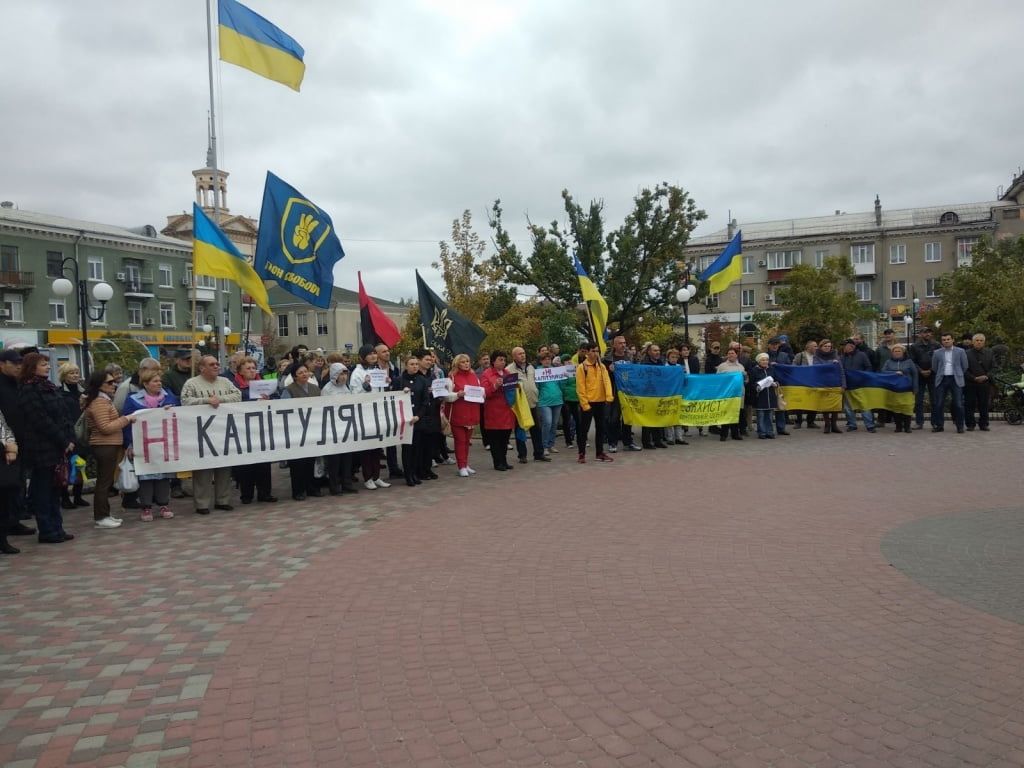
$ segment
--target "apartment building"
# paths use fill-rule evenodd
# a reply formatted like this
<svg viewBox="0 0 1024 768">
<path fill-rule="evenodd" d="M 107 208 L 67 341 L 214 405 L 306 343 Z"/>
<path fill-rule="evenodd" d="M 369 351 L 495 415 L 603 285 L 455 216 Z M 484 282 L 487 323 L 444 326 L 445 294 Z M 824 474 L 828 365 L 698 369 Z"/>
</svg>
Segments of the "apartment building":
<svg viewBox="0 0 1024 768">
<path fill-rule="evenodd" d="M 856 278 L 845 287 L 854 290 L 860 302 L 875 311 L 875 320 L 863 323 L 861 329 L 872 342 L 883 327 L 902 326 L 904 316 L 913 312 L 913 299 L 918 297 L 922 311 L 940 302 L 938 286 L 940 276 L 971 261 L 972 250 L 982 236 L 994 239 L 1024 235 L 1024 174 L 1019 174 L 996 201 L 886 210 L 876 195 L 873 210 L 854 213 L 836 211 L 833 215 L 763 222 L 731 222 L 729 226 L 709 235 L 692 238 L 685 249 L 685 257 L 697 275 L 713 262 L 739 228 L 743 234 L 743 278 L 725 291 L 692 306 L 689 316 L 691 332 L 696 337 L 712 320 L 756 336 L 753 314 L 763 312 L 781 313 L 775 294 L 785 283 L 787 272 L 799 263 L 820 266 L 827 257 L 840 256 L 850 260 Z"/>
</svg>

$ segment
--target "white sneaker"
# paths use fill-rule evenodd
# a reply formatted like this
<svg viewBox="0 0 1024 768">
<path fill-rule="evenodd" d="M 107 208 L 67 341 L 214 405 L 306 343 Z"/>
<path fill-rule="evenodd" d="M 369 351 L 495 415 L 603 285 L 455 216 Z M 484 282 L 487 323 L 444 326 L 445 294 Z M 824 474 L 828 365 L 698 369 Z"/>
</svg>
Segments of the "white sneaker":
<svg viewBox="0 0 1024 768">
<path fill-rule="evenodd" d="M 123 519 L 110 514 L 109 519 L 116 521 L 118 523 L 122 523 Z"/>
<path fill-rule="evenodd" d="M 550 454 L 555 454 L 560 453 L 558 449 L 554 447 L 550 447 L 552 448 L 547 449 L 547 453 Z"/>
<path fill-rule="evenodd" d="M 122 524 L 120 520 L 116 520 L 109 516 L 94 522 L 94 527 L 102 529 L 114 529 L 119 528 Z"/>
<path fill-rule="evenodd" d="M 468 469 L 467 468 L 466 468 L 459 469 L 458 474 L 461 477 L 469 477 L 470 473 Z"/>
<path fill-rule="evenodd" d="M 449 457 L 445 459 L 443 463 L 446 465 L 454 465 L 456 464 L 456 460 L 450 456 Z"/>
<path fill-rule="evenodd" d="M 476 474 L 476 470 L 471 467 L 467 466 L 466 469 L 469 475 L 474 475 Z"/>
<path fill-rule="evenodd" d="M 392 487 L 390 483 L 382 479 L 377 479 L 374 481 L 376 488 L 387 488 Z"/>
<path fill-rule="evenodd" d="M 613 444 L 608 446 L 607 451 L 609 453 L 616 453 L 618 452 L 618 448 L 617 444 Z"/>
<path fill-rule="evenodd" d="M 373 479 L 369 479 L 364 483 L 364 487 L 369 490 L 376 490 L 377 486 Z"/>
</svg>

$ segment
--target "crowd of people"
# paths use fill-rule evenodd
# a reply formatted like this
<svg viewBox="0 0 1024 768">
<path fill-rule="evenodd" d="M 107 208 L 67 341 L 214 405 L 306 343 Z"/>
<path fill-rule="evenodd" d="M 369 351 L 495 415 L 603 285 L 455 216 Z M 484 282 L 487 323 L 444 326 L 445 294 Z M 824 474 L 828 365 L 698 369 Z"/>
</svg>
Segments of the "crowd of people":
<svg viewBox="0 0 1024 768">
<path fill-rule="evenodd" d="M 932 432 L 943 432 L 947 399 L 956 431 L 989 430 L 990 393 L 996 362 L 981 333 L 956 342 L 948 332 L 937 343 L 926 326 L 912 345 L 900 343 L 889 329 L 876 349 L 869 348 L 857 334 L 836 344 L 830 339 L 811 340 L 795 353 L 784 336 L 770 338 L 763 352 L 737 342 L 709 342 L 703 360 L 687 345 L 629 347 L 624 336 L 614 336 L 603 358 L 596 343 L 585 343 L 563 356 L 557 344 L 543 345 L 532 356 L 522 347 L 482 354 L 474 363 L 467 354 L 457 355 L 446 370 L 430 349 L 415 349 L 399 367 L 386 345 L 363 346 L 356 357 L 297 347 L 262 370 L 257 360 L 236 352 L 223 372 L 216 357 L 181 350 L 167 366 L 148 357 L 128 376 L 114 363 L 96 371 L 83 384 L 80 369 L 64 362 L 53 377 L 49 357 L 36 351 L 0 350 L 0 441 L 4 446 L 4 461 L 0 463 L 0 553 L 18 553 L 8 536 L 36 535 L 40 543 L 57 544 L 75 539 L 64 527 L 63 511 L 92 505 L 95 527 L 115 531 L 124 520 L 114 515 L 110 502 L 120 495 L 122 510 L 137 510 L 141 522 L 174 518 L 170 500 L 190 498 L 195 514 L 232 510 L 235 489 L 242 504 L 274 503 L 271 462 L 192 471 L 190 493 L 182 479 L 172 474 L 139 475 L 136 490 L 121 493 L 114 488 L 122 461 L 133 459 L 132 426 L 139 410 L 204 404 L 210 406 L 268 398 L 350 397 L 353 393 L 398 390 L 409 393 L 412 405 L 413 442 L 400 446 L 287 461 L 292 499 L 375 491 L 400 483 L 412 487 L 440 479 L 436 469 L 450 464 L 462 479 L 477 473 L 470 460 L 472 436 L 477 433 L 495 471 L 511 471 L 510 450 L 519 464 L 550 461 L 559 451 L 559 432 L 566 450 L 576 448 L 577 462 L 585 465 L 590 445 L 596 462 L 612 462 L 617 451 L 655 450 L 688 443 L 692 426 L 642 427 L 638 431 L 624 421 L 614 377 L 617 364 L 682 365 L 691 373 L 740 373 L 745 381 L 744 401 L 736 423 L 706 427 L 721 440 L 743 440 L 753 424 L 759 439 L 774 439 L 795 429 L 818 429 L 840 435 L 839 412 L 786 411 L 772 365 L 837 365 L 845 384 L 846 371 L 878 371 L 909 378 L 915 398 L 915 414 L 856 411 L 844 397 L 845 431 L 857 431 L 859 421 L 872 433 L 892 422 L 897 433 L 924 428 L 927 399 Z M 250 395 L 250 383 L 257 379 L 277 379 L 273 394 Z M 83 496 L 86 460 L 95 479 L 91 504 Z M 431 384 L 445 377 L 451 381 L 439 397 Z M 561 377 L 538 375 L 539 370 L 562 367 Z"/>
</svg>

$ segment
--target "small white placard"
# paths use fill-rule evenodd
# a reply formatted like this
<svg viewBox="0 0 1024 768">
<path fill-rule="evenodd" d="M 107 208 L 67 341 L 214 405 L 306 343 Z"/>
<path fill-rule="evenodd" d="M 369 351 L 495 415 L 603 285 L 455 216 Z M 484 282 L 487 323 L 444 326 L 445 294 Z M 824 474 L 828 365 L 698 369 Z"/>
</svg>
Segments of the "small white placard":
<svg viewBox="0 0 1024 768">
<path fill-rule="evenodd" d="M 452 384 L 452 380 L 449 378 L 440 378 L 432 380 L 431 387 L 432 396 L 435 398 L 445 397 L 451 394 Z"/>
<path fill-rule="evenodd" d="M 468 385 L 464 387 L 464 398 L 466 402 L 481 403 L 485 403 L 485 392 L 484 387 Z"/>
<path fill-rule="evenodd" d="M 368 370 L 371 387 L 376 388 L 384 388 L 388 386 L 387 377 L 388 379 L 388 371 L 378 368 Z"/>
<path fill-rule="evenodd" d="M 259 399 L 263 396 L 270 397 L 278 390 L 278 380 L 267 380 L 257 379 L 250 381 L 248 387 L 250 395 L 252 399 Z"/>
</svg>

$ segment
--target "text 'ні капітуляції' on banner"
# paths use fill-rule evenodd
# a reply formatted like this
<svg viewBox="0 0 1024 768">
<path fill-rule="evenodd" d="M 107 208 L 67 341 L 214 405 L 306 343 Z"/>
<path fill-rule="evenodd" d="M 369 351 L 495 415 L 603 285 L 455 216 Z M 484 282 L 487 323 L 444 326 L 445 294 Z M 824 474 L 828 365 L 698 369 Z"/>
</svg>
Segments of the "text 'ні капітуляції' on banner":
<svg viewBox="0 0 1024 768">
<path fill-rule="evenodd" d="M 347 397 L 300 398 L 223 404 L 216 408 L 206 405 L 136 411 L 137 419 L 133 427 L 134 462 L 137 473 L 143 475 L 269 462 L 380 448 L 412 443 L 412 412 L 410 395 L 402 392 L 360 393 Z"/>
</svg>

